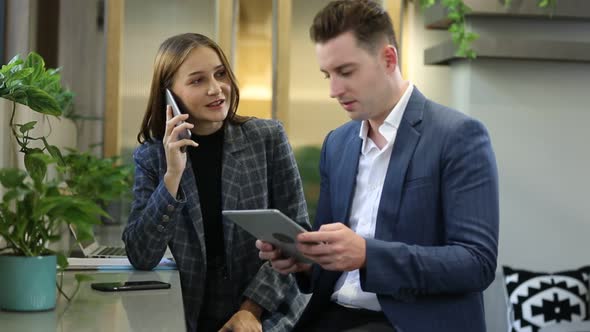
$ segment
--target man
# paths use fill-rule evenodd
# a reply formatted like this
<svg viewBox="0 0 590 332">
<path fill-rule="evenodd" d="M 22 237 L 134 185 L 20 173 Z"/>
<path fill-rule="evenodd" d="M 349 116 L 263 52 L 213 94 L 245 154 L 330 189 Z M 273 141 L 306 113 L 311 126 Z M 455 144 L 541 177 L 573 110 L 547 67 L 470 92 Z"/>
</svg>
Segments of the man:
<svg viewBox="0 0 590 332">
<path fill-rule="evenodd" d="M 316 15 L 310 30 L 320 68 L 330 82 L 330 96 L 338 101 L 353 120 L 329 133 L 323 145 L 320 164 L 321 182 L 320 195 L 314 231 L 298 235 L 298 250 L 317 263 L 312 265 L 295 262 L 292 258 L 285 257 L 269 243 L 257 241 L 261 258 L 270 260 L 274 269 L 282 273 L 295 273 L 301 290 L 313 294 L 307 308 L 297 326 L 299 331 L 485 331 L 482 291 L 493 281 L 496 267 L 499 211 L 496 162 L 487 131 L 481 123 L 463 114 L 428 100 L 410 83 L 402 78 L 398 64 L 398 54 L 391 19 L 376 2 L 342 0 L 332 2 Z"/>
</svg>

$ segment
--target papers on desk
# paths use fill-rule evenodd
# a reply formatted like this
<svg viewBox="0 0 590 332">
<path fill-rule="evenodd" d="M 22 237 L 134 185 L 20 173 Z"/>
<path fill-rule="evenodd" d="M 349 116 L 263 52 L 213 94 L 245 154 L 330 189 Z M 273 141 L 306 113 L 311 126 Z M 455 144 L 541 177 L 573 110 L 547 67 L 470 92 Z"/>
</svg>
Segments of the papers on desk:
<svg viewBox="0 0 590 332">
<path fill-rule="evenodd" d="M 127 258 L 80 258 L 68 257 L 68 263 L 69 265 L 66 270 L 130 270 L 134 269 L 133 267 Z M 177 269 L 176 264 L 172 258 L 163 258 L 160 262 L 153 270 L 173 270 Z"/>
</svg>

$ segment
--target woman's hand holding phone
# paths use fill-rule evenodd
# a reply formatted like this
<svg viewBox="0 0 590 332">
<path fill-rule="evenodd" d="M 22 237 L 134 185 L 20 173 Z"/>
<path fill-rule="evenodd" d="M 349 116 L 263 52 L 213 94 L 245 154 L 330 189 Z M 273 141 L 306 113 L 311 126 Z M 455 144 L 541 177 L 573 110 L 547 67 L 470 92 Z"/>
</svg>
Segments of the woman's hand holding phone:
<svg viewBox="0 0 590 332">
<path fill-rule="evenodd" d="M 173 118 L 184 113 L 180 111 L 180 110 L 179 106 L 171 90 L 166 88 L 165 93 L 166 104 L 172 107 L 172 112 Z M 177 136 L 179 140 L 184 139 L 190 139 L 192 134 L 191 135 L 191 130 L 187 129 L 186 130 L 182 130 L 178 132 L 178 136 Z M 175 126 L 179 126 L 185 123 L 182 120 L 178 122 L 177 122 Z M 181 149 L 182 151 L 182 146 Z"/>
<path fill-rule="evenodd" d="M 191 129 L 194 125 L 185 121 L 188 119 L 188 114 L 182 114 L 173 117 L 172 107 L 168 105 L 166 109 L 166 122 L 165 131 L 163 139 L 163 144 L 166 157 L 167 169 L 164 179 L 165 185 L 172 196 L 176 197 L 182 174 L 186 166 L 187 159 L 187 155 L 181 148 L 186 149 L 186 146 L 198 147 L 198 144 L 190 138 L 179 139 L 180 133 Z"/>
</svg>

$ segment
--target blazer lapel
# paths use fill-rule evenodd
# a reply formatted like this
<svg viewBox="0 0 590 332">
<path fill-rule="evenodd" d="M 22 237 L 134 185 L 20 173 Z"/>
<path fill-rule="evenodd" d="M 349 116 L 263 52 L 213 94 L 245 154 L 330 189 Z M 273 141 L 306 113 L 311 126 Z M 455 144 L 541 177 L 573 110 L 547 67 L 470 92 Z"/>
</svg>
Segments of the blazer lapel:
<svg viewBox="0 0 590 332">
<path fill-rule="evenodd" d="M 402 195 L 404 181 L 408 166 L 421 136 L 421 132 L 417 126 L 422 120 L 424 105 L 426 101 L 425 97 L 415 87 L 406 107 L 394 144 L 384 183 L 378 211 L 375 234 L 375 238 L 383 240 L 393 240 L 394 230 L 394 226 L 398 221 L 399 211 Z M 386 213 L 388 221 L 381 220 Z"/>
<path fill-rule="evenodd" d="M 189 157 L 187 161 L 187 166 L 181 179 L 180 187 L 185 189 L 184 193 L 186 197 L 187 203 L 186 203 L 189 208 L 188 215 L 196 232 L 200 245 L 203 262 L 206 262 L 206 250 L 205 239 L 202 216 L 200 205 L 200 200 L 197 188 L 196 181 L 192 168 L 192 164 Z M 194 188 L 194 190 L 185 190 L 188 188 Z"/>
<path fill-rule="evenodd" d="M 221 190 L 222 194 L 222 210 L 227 210 L 236 209 L 239 196 L 240 186 L 240 181 L 239 170 L 243 169 L 237 152 L 246 148 L 246 142 L 238 126 L 227 124 L 225 129 L 223 146 Z M 190 206 L 188 213 L 199 240 L 203 261 L 206 261 L 206 250 L 205 237 L 199 196 L 196 184 L 196 180 L 192 168 L 192 163 L 189 157 L 181 182 L 182 188 L 195 188 L 195 190 L 185 190 L 187 205 Z M 233 222 L 223 220 L 224 237 L 226 252 L 231 252 L 227 249 L 231 248 L 231 236 L 234 226 Z"/>
<path fill-rule="evenodd" d="M 243 171 L 244 167 L 240 159 L 240 152 L 248 147 L 247 142 L 241 130 L 241 126 L 233 125 L 228 123 L 225 128 L 223 149 L 221 187 L 222 210 L 235 210 L 238 206 L 242 178 L 240 175 Z M 226 253 L 230 252 L 233 245 L 233 239 L 231 235 L 235 226 L 233 222 L 222 218 L 224 234 L 224 242 Z M 232 265 L 232 257 L 226 257 L 228 272 L 231 276 Z"/>
<path fill-rule="evenodd" d="M 355 190 L 356 179 L 362 144 L 362 140 L 358 135 L 360 128 L 360 122 L 351 129 L 352 133 L 344 144 L 342 155 L 344 156 L 340 165 L 336 165 L 337 169 L 338 169 L 336 178 L 335 193 L 336 196 L 341 199 L 335 201 L 343 204 L 342 209 L 338 209 L 337 211 L 343 211 L 343 215 L 336 214 L 333 216 L 343 218 L 340 220 L 333 220 L 342 222 L 347 225 L 349 225 L 349 216 L 352 203 L 353 194 Z"/>
<path fill-rule="evenodd" d="M 239 157 L 239 152 L 243 150 L 248 146 L 239 126 L 228 124 L 227 123 L 224 135 L 223 153 L 222 162 L 222 181 L 221 185 L 222 197 L 222 210 L 229 210 L 236 209 L 238 204 L 240 184 L 240 173 L 242 173 L 243 167 Z"/>
</svg>

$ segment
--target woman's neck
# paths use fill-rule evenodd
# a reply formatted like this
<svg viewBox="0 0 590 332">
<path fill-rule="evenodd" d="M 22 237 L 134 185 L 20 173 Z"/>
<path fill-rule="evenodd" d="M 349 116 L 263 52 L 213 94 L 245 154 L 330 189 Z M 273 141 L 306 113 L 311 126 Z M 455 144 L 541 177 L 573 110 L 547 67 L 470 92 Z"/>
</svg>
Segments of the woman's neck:
<svg viewBox="0 0 590 332">
<path fill-rule="evenodd" d="M 219 130 L 223 126 L 223 122 L 222 121 L 220 122 L 216 122 L 198 123 L 197 121 L 197 124 L 192 130 L 193 133 L 200 136 L 206 136 L 214 133 Z"/>
</svg>

